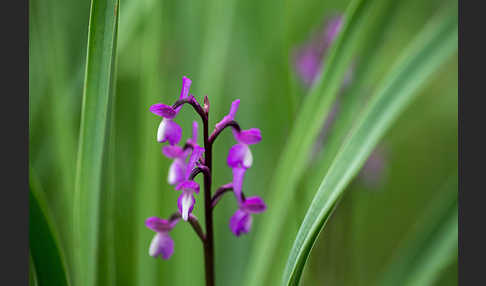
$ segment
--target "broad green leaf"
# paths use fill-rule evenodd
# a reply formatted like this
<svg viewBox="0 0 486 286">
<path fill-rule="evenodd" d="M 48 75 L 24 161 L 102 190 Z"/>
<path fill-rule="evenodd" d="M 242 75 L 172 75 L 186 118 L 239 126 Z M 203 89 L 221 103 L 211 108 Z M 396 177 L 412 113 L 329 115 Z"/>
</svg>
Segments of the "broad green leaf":
<svg viewBox="0 0 486 286">
<path fill-rule="evenodd" d="M 289 135 L 284 149 L 275 170 L 275 175 L 270 186 L 270 198 L 266 201 L 271 202 L 258 227 L 255 241 L 256 245 L 252 251 L 246 274 L 247 280 L 244 285 L 263 285 L 277 248 L 278 239 L 285 225 L 286 215 L 294 197 L 294 192 L 299 180 L 304 172 L 314 143 L 336 96 L 341 83 L 356 51 L 360 49 L 367 37 L 375 38 L 370 33 L 376 29 L 364 29 L 372 20 L 369 14 L 373 7 L 371 1 L 356 0 L 351 3 L 344 16 L 344 23 L 340 34 L 331 49 L 329 57 L 326 63 L 326 67 L 310 91 L 302 106 L 297 112 L 298 116 L 293 127 L 293 132 Z"/>
<path fill-rule="evenodd" d="M 288 259 L 282 283 L 286 285 L 297 285 L 300 279 L 304 265 L 315 241 L 342 195 L 346 187 L 359 170 L 379 140 L 407 105 L 414 98 L 415 92 L 425 81 L 457 48 L 457 14 L 437 18 L 424 29 L 403 54 L 390 74 L 383 81 L 378 91 L 361 116 L 333 161 L 314 198 L 300 228 Z"/>
<path fill-rule="evenodd" d="M 70 285 L 69 278 L 66 266 L 64 254 L 59 242 L 59 238 L 45 199 L 38 182 L 30 170 L 29 205 L 29 244 L 31 260 L 30 270 L 37 285 L 44 286 L 61 286 Z"/>
<path fill-rule="evenodd" d="M 75 285 L 96 285 L 99 263 L 100 211 L 100 202 L 105 190 L 102 186 L 102 182 L 106 157 L 106 146 L 109 135 L 109 126 L 115 76 L 114 74 L 119 7 L 119 0 L 92 0 L 88 33 L 87 57 L 81 116 L 81 122 L 77 162 L 74 210 L 74 240 L 76 252 L 75 265 Z"/>
<path fill-rule="evenodd" d="M 457 194 L 458 184 L 457 169 L 455 173 L 451 178 L 447 185 L 441 189 L 426 209 L 424 213 L 418 218 L 417 224 L 406 238 L 402 246 L 394 253 L 392 259 L 376 285 L 432 285 L 440 275 L 440 271 L 457 260 L 458 225 Z"/>
</svg>

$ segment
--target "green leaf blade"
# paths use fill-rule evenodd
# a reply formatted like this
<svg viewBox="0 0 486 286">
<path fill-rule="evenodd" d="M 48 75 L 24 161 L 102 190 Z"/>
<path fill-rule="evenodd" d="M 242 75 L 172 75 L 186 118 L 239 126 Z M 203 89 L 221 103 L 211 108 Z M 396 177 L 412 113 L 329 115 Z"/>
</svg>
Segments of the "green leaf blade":
<svg viewBox="0 0 486 286">
<path fill-rule="evenodd" d="M 450 176 L 445 185 L 431 201 L 425 210 L 417 220 L 416 224 L 404 240 L 402 244 L 393 255 L 385 270 L 377 281 L 376 285 L 432 285 L 437 279 L 444 268 L 450 265 L 457 260 L 458 224 L 457 196 L 458 184 L 458 175 L 457 170 Z"/>
<path fill-rule="evenodd" d="M 75 189 L 74 214 L 74 240 L 76 250 L 76 285 L 95 285 L 97 280 L 99 239 L 100 233 L 99 227 L 100 203 L 102 196 L 103 164 L 106 159 L 106 145 L 109 134 L 114 82 L 115 78 L 114 73 L 119 7 L 119 0 L 92 0 L 89 27 L 85 77 L 82 106 Z"/>
<path fill-rule="evenodd" d="M 347 185 L 358 171 L 381 137 L 412 99 L 415 92 L 425 80 L 429 76 L 457 49 L 457 16 L 450 16 L 444 22 L 442 17 L 428 26 L 424 30 L 406 51 L 396 67 L 380 88 L 337 155 L 317 192 L 305 217 L 291 251 L 283 278 L 283 285 L 297 285 L 307 258 L 318 235 L 327 221 Z"/>
<path fill-rule="evenodd" d="M 36 285 L 42 285 L 65 286 L 70 285 L 68 273 L 66 269 L 65 257 L 59 242 L 59 238 L 45 199 L 42 193 L 39 189 L 40 187 L 31 174 L 30 177 L 29 200 L 29 230 L 30 266 L 31 276 Z"/>
<path fill-rule="evenodd" d="M 326 64 L 327 66 L 312 88 L 298 112 L 298 116 L 293 127 L 293 131 L 289 136 L 275 171 L 275 176 L 272 181 L 269 202 L 273 202 L 266 212 L 255 239 L 257 243 L 251 254 L 247 274 L 248 279 L 244 285 L 263 285 L 277 248 L 275 240 L 281 233 L 284 227 L 287 210 L 290 208 L 294 193 L 300 178 L 304 174 L 313 145 L 332 105 L 337 96 L 338 91 L 344 77 L 353 59 L 353 55 L 359 50 L 365 38 L 371 33 L 376 32 L 376 28 L 365 31 L 361 29 L 365 23 L 369 24 L 373 20 L 368 16 L 373 7 L 372 1 L 354 0 L 349 6 L 344 16 L 343 28 L 332 47 Z"/>
</svg>

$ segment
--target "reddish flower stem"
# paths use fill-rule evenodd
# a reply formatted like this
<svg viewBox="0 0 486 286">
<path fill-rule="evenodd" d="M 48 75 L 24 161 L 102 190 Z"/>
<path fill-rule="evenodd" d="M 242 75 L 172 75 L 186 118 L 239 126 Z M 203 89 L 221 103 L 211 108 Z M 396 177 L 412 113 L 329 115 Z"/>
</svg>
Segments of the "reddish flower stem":
<svg viewBox="0 0 486 286">
<path fill-rule="evenodd" d="M 214 247 L 213 226 L 213 222 L 211 202 L 212 202 L 211 195 L 211 187 L 212 165 L 212 143 L 209 139 L 209 114 L 205 112 L 205 117 L 201 116 L 203 120 L 205 157 L 204 161 L 208 172 L 204 172 L 204 190 L 205 212 L 206 236 L 204 243 L 205 268 L 206 280 L 206 286 L 215 286 L 214 259 Z"/>
</svg>

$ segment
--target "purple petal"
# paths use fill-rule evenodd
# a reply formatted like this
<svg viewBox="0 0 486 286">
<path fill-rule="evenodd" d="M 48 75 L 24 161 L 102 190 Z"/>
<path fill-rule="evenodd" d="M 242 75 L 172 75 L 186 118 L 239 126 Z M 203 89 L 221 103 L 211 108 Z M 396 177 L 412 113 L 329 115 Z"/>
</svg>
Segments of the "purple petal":
<svg viewBox="0 0 486 286">
<path fill-rule="evenodd" d="M 181 127 L 176 123 L 170 119 L 168 119 L 164 118 L 160 124 L 157 133 L 157 141 L 161 143 L 166 142 L 168 141 L 170 145 L 174 145 L 178 143 L 181 139 L 182 131 Z"/>
<path fill-rule="evenodd" d="M 181 195 L 179 196 L 178 201 L 178 208 L 181 214 L 183 220 L 187 221 L 190 213 L 192 213 L 193 207 L 194 209 L 195 199 L 192 191 L 183 191 Z"/>
<path fill-rule="evenodd" d="M 155 104 L 150 107 L 150 111 L 155 114 L 162 117 L 170 119 L 174 118 L 177 113 L 171 106 L 164 104 L 162 104 L 158 103 L 160 104 Z"/>
<path fill-rule="evenodd" d="M 239 203 L 243 202 L 242 201 L 242 194 L 241 196 L 242 191 L 242 187 L 244 176 L 246 169 L 241 167 L 235 167 L 237 168 L 233 168 L 233 191 Z"/>
<path fill-rule="evenodd" d="M 169 158 L 183 158 L 185 154 L 184 150 L 179 146 L 175 145 L 171 145 L 167 146 L 164 146 L 162 149 L 162 153 Z"/>
<path fill-rule="evenodd" d="M 150 246 L 149 251 L 149 255 L 155 257 L 156 257 L 160 255 L 163 259 L 169 259 L 172 255 L 174 251 L 174 243 L 171 237 L 166 233 L 157 233 L 152 240 Z"/>
<path fill-rule="evenodd" d="M 145 223 L 148 228 L 156 232 L 166 232 L 171 230 L 174 226 L 174 224 L 167 220 L 161 219 L 157 217 L 150 217 L 146 219 Z"/>
<path fill-rule="evenodd" d="M 191 87 L 192 81 L 190 79 L 185 76 L 183 76 L 182 81 L 182 88 L 181 90 L 180 99 L 183 99 L 187 97 L 189 93 L 190 85 Z"/>
<path fill-rule="evenodd" d="M 216 129 L 220 129 L 221 128 L 227 123 L 234 120 L 234 118 L 238 109 L 238 108 L 240 101 L 238 98 L 237 100 L 233 101 L 229 112 L 228 115 L 224 116 L 222 120 L 215 125 Z"/>
<path fill-rule="evenodd" d="M 250 128 L 252 129 L 244 130 L 239 131 L 241 132 L 233 131 L 233 132 L 236 139 L 239 143 L 248 144 L 246 145 L 255 144 L 259 142 L 260 142 L 262 138 L 260 130 L 257 128 Z"/>
<path fill-rule="evenodd" d="M 252 197 L 250 197 L 246 198 L 246 199 L 242 205 L 241 208 L 249 213 L 260 213 L 266 210 L 266 206 L 264 202 L 260 197 L 256 196 Z"/>
<path fill-rule="evenodd" d="M 196 192 L 196 194 L 198 194 L 200 189 L 199 184 L 193 181 L 189 181 L 187 180 L 183 182 L 182 182 L 177 185 L 175 189 L 177 190 L 181 190 L 185 191 L 186 190 L 190 190 Z"/>
<path fill-rule="evenodd" d="M 251 167 L 253 160 L 253 158 L 250 150 L 248 146 L 244 144 L 235 144 L 229 151 L 227 159 L 227 163 L 230 167 L 234 168 L 240 166 L 240 165 L 246 168 L 247 168 Z"/>
<path fill-rule="evenodd" d="M 168 178 L 168 183 L 172 185 L 175 185 L 180 183 L 184 181 L 185 179 L 186 170 L 186 166 L 183 160 L 181 159 L 178 159 L 174 160 L 169 169 Z"/>
<path fill-rule="evenodd" d="M 228 116 L 232 117 L 234 119 L 235 116 L 239 106 L 240 100 L 241 99 L 235 99 L 237 100 L 233 101 Z"/>
<path fill-rule="evenodd" d="M 252 223 L 252 219 L 250 214 L 241 210 L 237 210 L 233 216 L 231 217 L 229 225 L 232 232 L 237 236 L 239 236 L 244 233 L 248 233 L 250 231 Z"/>
</svg>

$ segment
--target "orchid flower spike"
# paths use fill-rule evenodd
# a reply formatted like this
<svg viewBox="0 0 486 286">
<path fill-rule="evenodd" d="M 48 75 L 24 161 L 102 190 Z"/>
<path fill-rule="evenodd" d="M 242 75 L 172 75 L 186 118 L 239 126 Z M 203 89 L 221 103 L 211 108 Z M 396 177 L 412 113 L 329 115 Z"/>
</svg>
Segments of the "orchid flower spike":
<svg viewBox="0 0 486 286">
<path fill-rule="evenodd" d="M 250 197 L 245 200 L 240 206 L 240 207 L 234 214 L 231 218 L 229 225 L 231 230 L 236 236 L 240 236 L 242 234 L 247 233 L 251 230 L 252 220 L 251 214 L 261 213 L 266 210 L 266 205 L 260 197 L 256 196 L 254 197 Z"/>
<path fill-rule="evenodd" d="M 149 250 L 149 255 L 156 258 L 156 257 L 160 256 L 164 259 L 169 259 L 174 251 L 174 243 L 172 239 L 169 235 L 169 231 L 177 224 L 179 220 L 178 218 L 172 221 L 161 219 L 157 217 L 149 217 L 145 222 L 146 226 L 150 229 L 156 232 L 154 237 L 151 242 Z"/>
<path fill-rule="evenodd" d="M 162 153 L 172 160 L 167 178 L 169 184 L 173 185 L 176 191 L 181 191 L 177 201 L 177 211 L 167 220 L 156 217 L 150 217 L 145 222 L 146 226 L 156 233 L 150 244 L 149 255 L 155 257 L 170 258 L 174 251 L 174 242 L 168 234 L 181 219 L 189 222 L 205 247 L 213 244 L 213 228 L 211 227 L 212 217 L 211 213 L 224 194 L 233 191 L 237 199 L 239 207 L 230 219 L 229 226 L 231 231 L 237 236 L 249 232 L 252 224 L 252 215 L 265 211 L 266 205 L 259 196 L 245 197 L 242 191 L 243 180 L 246 170 L 253 165 L 253 157 L 249 146 L 260 142 L 262 138 L 260 129 L 254 128 L 243 130 L 235 120 L 240 101 L 239 99 L 233 101 L 229 112 L 221 121 L 217 123 L 212 134 L 208 134 L 209 110 L 209 98 L 205 95 L 203 107 L 198 103 L 193 95 L 189 93 L 191 82 L 189 78 L 183 76 L 182 87 L 179 99 L 172 106 L 161 103 L 154 104 L 150 108 L 151 112 L 163 118 L 157 130 L 157 141 L 161 143 L 166 142 L 170 143 L 162 148 Z M 212 150 L 213 144 L 218 136 L 226 127 L 230 127 L 237 143 L 230 148 L 227 158 L 227 163 L 233 172 L 233 182 L 220 186 L 213 194 L 211 185 L 213 176 L 212 159 Z M 192 125 L 192 136 L 186 140 L 184 145 L 180 144 L 182 133 L 182 129 L 174 120 L 184 104 L 191 106 L 200 117 L 204 125 L 204 147 L 198 146 L 198 124 L 194 121 Z M 200 173 L 204 175 L 205 207 L 205 213 L 207 226 L 204 232 L 196 217 L 192 214 L 196 201 L 195 195 L 199 193 L 201 187 L 193 179 Z M 206 261 L 210 265 L 215 264 L 210 254 L 205 251 Z M 214 285 L 214 279 L 209 276 L 209 285 Z"/>
</svg>

